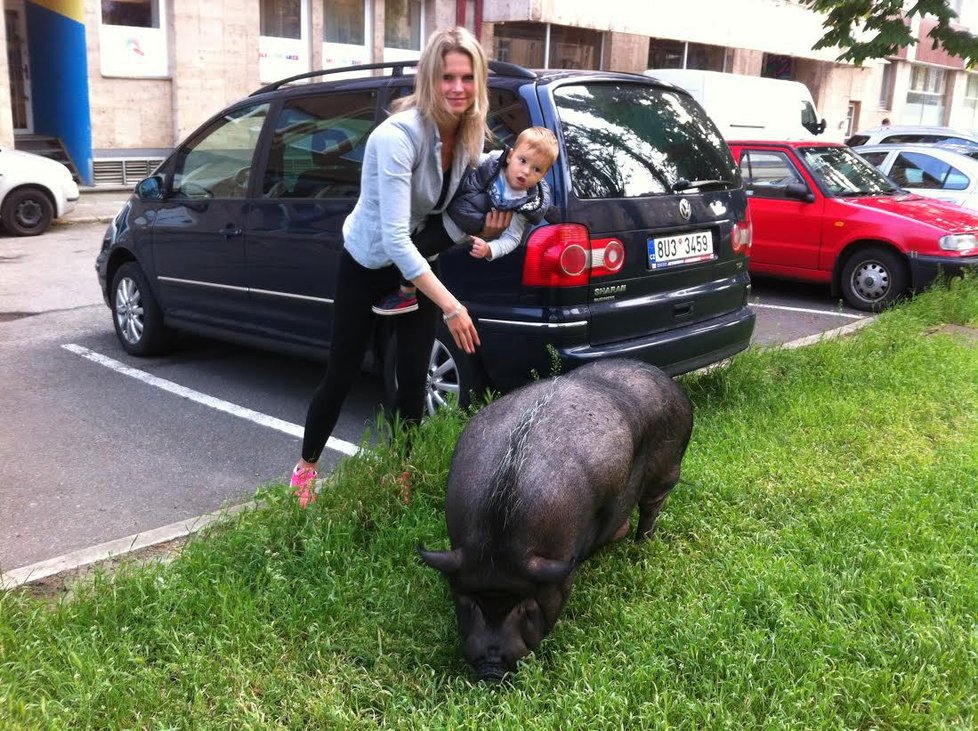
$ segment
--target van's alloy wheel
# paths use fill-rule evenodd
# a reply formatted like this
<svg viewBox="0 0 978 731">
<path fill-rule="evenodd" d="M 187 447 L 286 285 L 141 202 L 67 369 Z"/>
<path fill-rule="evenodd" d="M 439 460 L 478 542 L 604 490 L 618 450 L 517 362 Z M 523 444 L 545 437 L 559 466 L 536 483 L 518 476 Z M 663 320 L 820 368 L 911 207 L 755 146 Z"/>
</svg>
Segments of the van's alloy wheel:
<svg viewBox="0 0 978 731">
<path fill-rule="evenodd" d="M 430 416 L 453 400 L 460 406 L 464 408 L 470 405 L 473 393 L 480 394 L 485 388 L 485 378 L 478 363 L 458 349 L 447 330 L 437 334 L 430 352 L 425 385 L 424 406 L 426 415 Z M 384 359 L 384 376 L 387 405 L 393 405 L 397 390 L 396 365 L 396 334 L 388 342 Z"/>
<path fill-rule="evenodd" d="M 145 356 L 161 352 L 170 342 L 171 332 L 164 326 L 160 309 L 141 269 L 135 262 L 128 262 L 120 266 L 113 279 L 112 298 L 113 322 L 117 336 L 126 351 L 132 355 Z"/>
</svg>

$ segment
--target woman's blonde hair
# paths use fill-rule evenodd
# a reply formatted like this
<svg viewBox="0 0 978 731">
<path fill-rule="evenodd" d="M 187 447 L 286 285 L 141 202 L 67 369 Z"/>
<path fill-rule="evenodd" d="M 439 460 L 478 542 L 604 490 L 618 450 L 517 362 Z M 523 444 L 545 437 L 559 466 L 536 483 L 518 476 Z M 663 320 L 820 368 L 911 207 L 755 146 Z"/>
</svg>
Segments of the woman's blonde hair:
<svg viewBox="0 0 978 731">
<path fill-rule="evenodd" d="M 440 92 L 440 83 L 444 68 L 444 56 L 450 52 L 462 52 L 471 58 L 475 87 L 473 104 L 462 116 L 459 124 L 457 140 L 461 142 L 472 162 L 477 161 L 488 135 L 486 120 L 488 109 L 488 66 L 483 49 L 474 36 L 465 27 L 451 27 L 437 30 L 431 34 L 421 55 L 416 71 L 415 92 L 396 101 L 393 106 L 395 112 L 416 107 L 424 117 L 438 125 L 451 125 L 455 119 L 446 108 Z"/>
</svg>

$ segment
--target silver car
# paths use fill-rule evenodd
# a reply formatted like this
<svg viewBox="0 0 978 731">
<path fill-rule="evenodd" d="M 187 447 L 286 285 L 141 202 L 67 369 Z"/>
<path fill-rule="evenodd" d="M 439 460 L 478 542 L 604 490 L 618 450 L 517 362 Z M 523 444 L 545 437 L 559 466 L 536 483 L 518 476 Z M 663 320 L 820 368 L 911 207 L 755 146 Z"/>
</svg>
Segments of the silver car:
<svg viewBox="0 0 978 731">
<path fill-rule="evenodd" d="M 900 187 L 920 195 L 952 203 L 966 208 L 978 210 L 978 160 L 960 152 L 936 145 L 886 144 L 857 146 L 852 149 L 876 167 Z"/>
<path fill-rule="evenodd" d="M 978 137 L 973 130 L 962 130 L 949 127 L 918 125 L 881 125 L 874 128 L 861 130 L 847 139 L 844 143 L 852 147 L 881 144 L 942 144 L 949 143 L 967 146 L 978 149 Z"/>
</svg>

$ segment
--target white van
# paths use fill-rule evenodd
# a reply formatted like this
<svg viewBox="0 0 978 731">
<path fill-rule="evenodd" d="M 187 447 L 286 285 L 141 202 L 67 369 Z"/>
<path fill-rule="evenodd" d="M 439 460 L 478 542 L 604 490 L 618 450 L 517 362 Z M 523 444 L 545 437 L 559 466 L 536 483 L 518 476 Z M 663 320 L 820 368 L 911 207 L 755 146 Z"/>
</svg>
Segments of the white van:
<svg viewBox="0 0 978 731">
<path fill-rule="evenodd" d="M 727 140 L 797 140 L 810 139 L 824 132 L 826 124 L 824 119 L 819 120 L 811 93 L 804 84 L 794 81 L 693 69 L 648 69 L 645 74 L 687 90 L 700 104 L 717 125 Z"/>
</svg>

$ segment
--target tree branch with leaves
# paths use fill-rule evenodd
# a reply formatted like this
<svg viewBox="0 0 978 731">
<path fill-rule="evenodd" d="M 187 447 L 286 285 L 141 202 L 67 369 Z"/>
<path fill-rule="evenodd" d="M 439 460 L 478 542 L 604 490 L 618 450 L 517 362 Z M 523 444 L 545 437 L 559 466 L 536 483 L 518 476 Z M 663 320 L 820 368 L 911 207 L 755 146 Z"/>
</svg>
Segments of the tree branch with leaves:
<svg viewBox="0 0 978 731">
<path fill-rule="evenodd" d="M 826 17 L 822 26 L 828 30 L 815 45 L 814 49 L 837 47 L 843 51 L 837 60 L 854 62 L 858 66 L 868 59 L 884 58 L 896 54 L 901 49 L 917 42 L 910 28 L 910 21 L 916 16 L 933 18 L 936 24 L 927 37 L 931 39 L 933 48 L 941 47 L 949 54 L 963 59 L 969 67 L 978 63 L 978 36 L 951 26 L 957 16 L 946 0 L 920 0 L 910 3 L 899 0 L 802 0 L 803 4 Z"/>
</svg>

